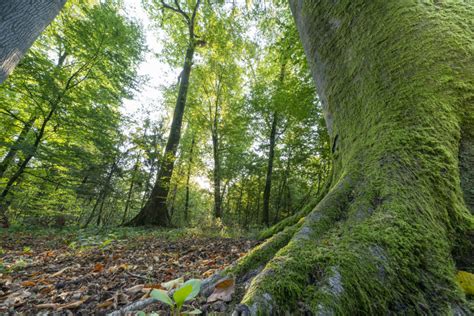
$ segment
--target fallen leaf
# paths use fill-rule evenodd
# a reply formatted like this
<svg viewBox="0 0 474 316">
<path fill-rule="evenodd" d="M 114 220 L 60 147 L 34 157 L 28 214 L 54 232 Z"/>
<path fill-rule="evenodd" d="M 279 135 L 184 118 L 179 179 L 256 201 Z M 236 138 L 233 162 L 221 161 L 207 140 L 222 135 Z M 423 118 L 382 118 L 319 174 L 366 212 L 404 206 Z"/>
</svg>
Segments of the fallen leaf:
<svg viewBox="0 0 474 316">
<path fill-rule="evenodd" d="M 163 289 L 163 286 L 159 284 L 146 284 L 145 283 L 144 288 L 157 289 Z"/>
<path fill-rule="evenodd" d="M 104 268 L 104 265 L 100 263 L 96 263 L 94 267 L 93 272 L 102 272 Z"/>
<path fill-rule="evenodd" d="M 226 280 L 219 281 L 216 285 L 215 287 L 218 288 L 224 289 L 234 285 L 235 283 L 233 279 L 224 279 Z"/>
<path fill-rule="evenodd" d="M 235 290 L 235 281 L 232 279 L 227 279 L 217 283 L 213 293 L 208 297 L 207 302 L 207 303 L 211 303 L 217 301 L 221 301 L 228 302 L 232 301 L 232 295 L 234 294 Z"/>
<path fill-rule="evenodd" d="M 473 295 L 474 295 L 474 274 L 464 271 L 459 271 L 456 276 L 456 278 L 459 284 L 466 294 Z"/>
<path fill-rule="evenodd" d="M 32 287 L 36 285 L 36 282 L 32 281 L 25 281 L 21 283 L 21 286 L 26 287 Z"/>
</svg>

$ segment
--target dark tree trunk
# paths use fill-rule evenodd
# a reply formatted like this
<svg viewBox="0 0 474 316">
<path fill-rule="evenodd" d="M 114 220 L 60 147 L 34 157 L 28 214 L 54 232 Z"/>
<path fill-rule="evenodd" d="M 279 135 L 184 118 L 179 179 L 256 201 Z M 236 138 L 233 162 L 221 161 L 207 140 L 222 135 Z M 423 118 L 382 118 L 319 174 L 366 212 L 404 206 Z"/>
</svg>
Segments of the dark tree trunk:
<svg viewBox="0 0 474 316">
<path fill-rule="evenodd" d="M 10 177 L 2 191 L 0 195 L 0 225 L 3 227 L 8 227 L 9 223 L 7 215 L 7 211 L 10 203 L 7 199 L 8 194 L 13 186 L 18 180 L 23 173 L 27 166 L 30 160 L 34 157 L 43 138 L 45 131 L 47 125 L 50 120 L 57 109 L 57 105 L 53 105 L 51 109 L 47 115 L 44 119 L 42 124 L 39 130 L 36 135 L 34 142 L 26 155 L 24 160 L 20 164 L 18 168 L 14 174 Z"/>
<path fill-rule="evenodd" d="M 56 16 L 65 4 L 66 0 L 37 0 L 33 1 L 17 0 L 2 0 L 0 3 L 0 84 L 5 80 L 37 38 L 46 27 Z"/>
<path fill-rule="evenodd" d="M 111 166 L 111 168 L 108 174 L 107 175 L 105 182 L 102 188 L 99 193 L 98 197 L 94 206 L 90 214 L 83 227 L 83 228 L 87 228 L 88 226 L 91 222 L 95 215 L 96 210 L 98 205 L 100 204 L 99 213 L 98 211 L 97 220 L 97 226 L 99 226 L 100 225 L 103 206 L 105 199 L 106 199 L 109 192 L 111 186 L 111 182 L 114 175 L 117 170 L 117 163 L 118 162 L 114 161 Z"/>
<path fill-rule="evenodd" d="M 278 115 L 276 111 L 273 114 L 269 142 L 269 150 L 267 170 L 266 177 L 264 192 L 263 197 L 263 221 L 266 226 L 270 226 L 270 213 L 269 208 L 272 182 L 272 178 L 274 158 L 274 152 L 276 141 L 277 130 L 278 122 Z"/>
<path fill-rule="evenodd" d="M 194 134 L 191 141 L 190 153 L 189 151 L 189 153 L 188 166 L 186 178 L 186 182 L 185 203 L 185 210 L 184 208 L 185 222 L 188 223 L 189 221 L 189 204 L 190 186 L 189 188 L 190 182 L 191 174 L 193 159 L 193 152 L 195 143 L 195 139 Z"/>
<path fill-rule="evenodd" d="M 132 171 L 132 175 L 129 188 L 127 195 L 127 198 L 125 207 L 123 215 L 121 224 L 123 225 L 126 221 L 128 215 L 128 211 L 131 201 L 131 199 L 135 182 L 135 173 L 137 172 L 138 168 L 138 157 L 136 161 Z"/>
<path fill-rule="evenodd" d="M 197 0 L 191 17 L 178 8 L 174 10 L 186 17 L 189 29 L 188 47 L 186 51 L 183 68 L 180 77 L 179 89 L 169 136 L 158 173 L 156 181 L 149 198 L 142 210 L 127 224 L 130 226 L 139 226 L 148 225 L 168 227 L 171 223 L 167 207 L 167 199 L 176 156 L 177 149 L 180 141 L 182 122 L 184 114 L 191 71 L 192 69 L 193 59 L 196 46 L 194 30 L 196 14 L 200 4 L 200 0 Z"/>
<path fill-rule="evenodd" d="M 143 197 L 141 203 L 140 208 L 143 208 L 149 196 L 148 195 L 151 185 L 151 181 L 155 171 L 156 166 L 159 165 L 160 161 L 156 161 L 157 151 L 156 146 L 157 148 L 157 135 L 155 132 L 153 139 L 152 146 L 153 144 L 153 151 L 154 151 L 150 160 L 149 159 L 150 165 L 150 171 L 147 178 L 145 182 L 145 189 L 143 195 Z"/>
<path fill-rule="evenodd" d="M 213 173 L 214 191 L 214 214 L 215 218 L 220 218 L 222 217 L 221 184 L 220 166 L 219 147 L 219 140 L 218 136 L 217 131 L 213 131 L 212 136 L 213 149 L 214 167 Z"/>
<path fill-rule="evenodd" d="M 276 213 L 274 221 L 274 223 L 277 223 L 280 219 L 280 213 L 283 195 L 284 190 L 287 186 L 288 177 L 289 177 L 291 162 L 292 150 L 290 147 L 289 151 L 288 158 L 283 178 L 281 185 L 279 189 L 278 194 L 277 201 L 275 209 L 276 209 Z"/>
<path fill-rule="evenodd" d="M 23 143 L 24 142 L 27 135 L 31 129 L 31 128 L 36 120 L 36 116 L 32 115 L 29 120 L 25 123 L 20 133 L 15 141 L 10 148 L 8 152 L 0 164 L 0 178 L 2 178 L 6 170 L 7 170 L 11 163 L 14 159 L 18 151 L 19 150 L 20 150 Z"/>
</svg>

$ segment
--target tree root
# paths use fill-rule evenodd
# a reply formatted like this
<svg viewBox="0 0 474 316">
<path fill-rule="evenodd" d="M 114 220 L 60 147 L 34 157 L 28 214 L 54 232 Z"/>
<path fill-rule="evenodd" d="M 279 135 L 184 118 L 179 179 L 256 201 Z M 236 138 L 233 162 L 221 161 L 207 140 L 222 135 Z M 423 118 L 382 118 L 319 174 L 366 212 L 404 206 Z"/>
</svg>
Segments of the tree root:
<svg viewBox="0 0 474 316">
<path fill-rule="evenodd" d="M 310 312 L 319 315 L 345 315 L 350 311 L 356 314 L 385 314 L 389 312 L 405 314 L 446 314 L 469 315 L 470 311 L 464 295 L 454 281 L 455 267 L 450 253 L 452 248 L 446 229 L 435 221 L 431 221 L 418 214 L 412 214 L 410 208 L 390 212 L 386 210 L 396 206 L 375 195 L 368 199 L 355 192 L 347 179 L 332 190 L 305 219 L 296 230 L 290 241 L 269 260 L 265 267 L 252 281 L 240 304 L 234 309 L 234 315 L 261 315 Z M 363 205 L 370 205 L 375 198 L 376 202 L 363 217 L 359 209 Z M 246 258 L 240 263 L 245 266 Z M 269 254 L 258 258 L 268 258 Z"/>
</svg>

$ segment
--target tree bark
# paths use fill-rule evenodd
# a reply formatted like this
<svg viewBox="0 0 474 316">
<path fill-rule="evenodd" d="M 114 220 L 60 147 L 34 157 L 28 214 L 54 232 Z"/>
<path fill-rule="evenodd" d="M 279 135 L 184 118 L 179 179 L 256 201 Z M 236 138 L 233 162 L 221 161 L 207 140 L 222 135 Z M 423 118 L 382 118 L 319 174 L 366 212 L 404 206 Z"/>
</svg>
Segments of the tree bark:
<svg viewBox="0 0 474 316">
<path fill-rule="evenodd" d="M 2 0 L 0 3 L 0 84 L 5 80 L 37 38 L 46 27 L 57 15 L 65 4 L 66 0 L 29 0 L 26 4 L 24 0 Z"/>
<path fill-rule="evenodd" d="M 106 199 L 109 192 L 111 186 L 111 182 L 116 171 L 117 171 L 118 165 L 117 167 L 118 160 L 112 163 L 111 168 L 105 180 L 105 182 L 100 192 L 99 193 L 97 200 L 90 214 L 83 227 L 83 228 L 87 228 L 88 226 L 91 222 L 95 215 L 95 212 L 100 202 L 100 206 L 99 211 L 97 217 L 97 226 L 99 226 L 101 222 L 101 217 L 104 203 Z"/>
<path fill-rule="evenodd" d="M 280 230 L 231 269 L 238 278 L 254 268 L 265 267 L 252 281 L 235 313 L 250 314 L 275 314 L 294 311 L 319 315 L 371 315 L 404 314 L 465 315 L 472 314 L 464 294 L 454 279 L 458 267 L 473 271 L 473 217 L 469 210 L 472 185 L 472 168 L 467 167 L 473 156 L 472 138 L 474 105 L 473 34 L 474 4 L 466 1 L 335 1 L 289 0 L 320 97 L 334 150 L 330 191 L 302 221 L 292 217 L 292 225 Z"/>
<path fill-rule="evenodd" d="M 36 120 L 36 116 L 32 115 L 29 120 L 25 123 L 20 133 L 13 144 L 12 145 L 0 164 L 0 178 L 2 178 L 6 170 L 7 170 L 11 163 L 14 159 L 18 151 L 21 147 L 25 139 L 31 128 Z"/>
<path fill-rule="evenodd" d="M 132 173 L 129 189 L 127 194 L 127 198 L 125 207 L 123 215 L 121 225 L 125 224 L 127 217 L 132 195 L 135 182 L 135 175 L 138 169 L 139 158 L 137 156 L 137 159 L 135 163 L 133 168 Z"/>
<path fill-rule="evenodd" d="M 221 182 L 220 166 L 219 143 L 219 136 L 217 130 L 217 122 L 214 124 L 216 125 L 212 130 L 213 157 L 214 163 L 213 177 L 214 191 L 214 218 L 220 218 L 222 217 Z M 217 113 L 214 115 L 216 116 L 215 120 L 217 121 Z"/>
<path fill-rule="evenodd" d="M 185 203 L 185 207 L 184 211 L 185 221 L 187 223 L 189 223 L 189 204 L 190 186 L 189 188 L 193 159 L 193 152 L 195 143 L 195 139 L 194 134 L 192 137 L 191 144 L 188 161 L 188 166 L 186 178 L 186 182 Z"/>
<path fill-rule="evenodd" d="M 10 203 L 7 199 L 11 189 L 18 180 L 25 170 L 29 162 L 35 155 L 42 140 L 48 123 L 57 109 L 57 104 L 53 104 L 52 108 L 50 110 L 44 119 L 36 136 L 31 148 L 17 169 L 8 180 L 0 195 L 0 223 L 1 227 L 9 227 L 9 223 L 7 215 L 7 211 Z"/>
<path fill-rule="evenodd" d="M 194 10 L 191 17 L 179 9 L 182 15 L 187 16 L 186 20 L 188 21 L 189 31 L 188 47 L 186 53 L 182 72 L 181 72 L 177 99 L 174 111 L 170 132 L 155 184 L 148 200 L 142 210 L 127 224 L 130 226 L 142 226 L 146 225 L 167 227 L 171 226 L 171 222 L 167 207 L 167 199 L 170 187 L 170 183 L 173 172 L 177 149 L 181 138 L 181 130 L 187 96 L 195 49 L 196 47 L 194 29 L 195 17 L 201 0 L 197 0 Z"/>
<path fill-rule="evenodd" d="M 276 111 L 273 114 L 272 122 L 269 140 L 269 150 L 267 170 L 266 177 L 264 192 L 263 197 L 263 221 L 267 228 L 270 224 L 270 215 L 269 209 L 270 199 L 272 180 L 273 167 L 274 157 L 274 151 L 276 143 L 276 139 L 278 120 L 278 115 Z"/>
</svg>

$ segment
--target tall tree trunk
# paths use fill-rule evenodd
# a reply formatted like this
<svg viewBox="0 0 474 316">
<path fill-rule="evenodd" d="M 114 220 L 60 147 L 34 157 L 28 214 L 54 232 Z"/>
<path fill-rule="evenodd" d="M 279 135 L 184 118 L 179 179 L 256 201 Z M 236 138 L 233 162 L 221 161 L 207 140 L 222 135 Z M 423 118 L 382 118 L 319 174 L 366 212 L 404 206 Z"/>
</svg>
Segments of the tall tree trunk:
<svg viewBox="0 0 474 316">
<path fill-rule="evenodd" d="M 143 208 L 129 224 L 130 226 L 153 225 L 166 227 L 171 225 L 167 207 L 167 199 L 171 177 L 173 172 L 177 149 L 180 142 L 182 121 L 184 113 L 191 69 L 194 52 L 194 42 L 188 48 L 182 73 L 176 106 L 174 112 L 171 128 L 167 143 L 155 184 L 148 200 Z"/>
<path fill-rule="evenodd" d="M 36 116 L 32 115 L 28 121 L 24 125 L 20 133 L 15 141 L 12 145 L 0 164 L 0 178 L 2 178 L 5 172 L 8 168 L 15 157 L 18 151 L 21 147 L 25 139 L 31 128 L 36 120 Z"/>
<path fill-rule="evenodd" d="M 329 133 L 334 144 L 332 180 L 329 192 L 303 220 L 293 217 L 286 227 L 279 225 L 273 228 L 274 235 L 231 269 L 237 277 L 264 265 L 259 275 L 253 279 L 237 310 L 247 314 L 274 314 L 297 310 L 318 315 L 376 315 L 399 314 L 465 315 L 472 314 L 463 292 L 455 281 L 456 266 L 473 271 L 474 218 L 469 211 L 471 195 L 462 193 L 472 189 L 472 154 L 474 76 L 473 66 L 474 24 L 474 5 L 472 1 L 376 1 L 354 0 L 336 1 L 290 0 L 291 5 L 322 103 Z"/>
<path fill-rule="evenodd" d="M 98 197 L 94 206 L 90 214 L 83 227 L 83 228 L 87 228 L 88 226 L 91 222 L 95 215 L 95 212 L 100 202 L 100 206 L 99 211 L 97 218 L 97 226 L 99 226 L 101 221 L 101 217 L 103 205 L 106 198 L 110 189 L 111 183 L 113 176 L 117 170 L 117 161 L 114 161 L 111 166 L 111 168 L 108 174 L 107 175 L 105 182 L 102 188 L 99 193 Z"/>
<path fill-rule="evenodd" d="M 154 151 L 152 156 L 150 160 L 150 171 L 147 178 L 145 182 L 145 189 L 143 195 L 143 196 L 140 207 L 143 208 L 145 204 L 148 199 L 148 193 L 150 189 L 151 185 L 151 181 L 155 171 L 156 166 L 159 165 L 160 161 L 156 162 L 157 151 L 156 146 L 157 148 L 157 133 L 155 132 L 154 136 L 153 134 L 153 139 L 152 144 Z"/>
<path fill-rule="evenodd" d="M 266 226 L 270 226 L 270 210 L 269 212 L 270 199 L 272 180 L 273 167 L 274 157 L 274 151 L 276 143 L 276 139 L 278 120 L 278 115 L 276 111 L 273 114 L 272 122 L 269 141 L 269 150 L 267 170 L 266 177 L 264 192 L 263 197 L 263 221 Z"/>
<path fill-rule="evenodd" d="M 192 137 L 191 144 L 188 161 L 188 166 L 186 178 L 186 182 L 185 201 L 185 210 L 184 208 L 185 222 L 188 223 L 189 221 L 189 204 L 190 186 L 189 188 L 193 159 L 193 152 L 195 143 L 195 139 L 194 134 Z"/>
<path fill-rule="evenodd" d="M 0 84 L 5 80 L 37 38 L 46 27 L 56 16 L 65 4 L 66 0 L 37 0 L 26 3 L 22 0 L 2 0 L 0 3 Z"/>
<path fill-rule="evenodd" d="M 274 220 L 274 224 L 278 223 L 280 215 L 281 205 L 282 200 L 284 191 L 287 186 L 287 183 L 290 171 L 292 152 L 292 148 L 290 147 L 288 154 L 288 158 L 283 178 L 281 185 L 278 192 L 277 202 L 275 207 L 276 213 Z"/>
<path fill-rule="evenodd" d="M 184 16 L 189 28 L 189 32 L 188 45 L 180 78 L 178 94 L 173 116 L 170 132 L 161 164 L 158 172 L 156 181 L 149 198 L 142 210 L 127 224 L 130 226 L 137 226 L 150 225 L 167 227 L 171 225 L 170 217 L 168 213 L 167 204 L 167 199 L 177 151 L 181 136 L 181 128 L 186 102 L 188 89 L 194 54 L 196 46 L 194 30 L 195 24 L 195 19 L 201 0 L 197 0 L 191 16 L 184 12 L 178 7 L 172 8 L 167 4 L 164 8 L 170 8 L 174 11 Z"/>
<path fill-rule="evenodd" d="M 135 182 L 135 173 L 137 172 L 138 168 L 138 156 L 132 171 L 132 175 L 129 188 L 127 195 L 127 198 L 125 207 L 123 215 L 121 224 L 123 225 L 126 221 L 130 204 L 134 186 Z"/>
<path fill-rule="evenodd" d="M 220 218 L 222 217 L 221 184 L 220 164 L 219 149 L 219 141 L 217 131 L 213 131 L 212 135 L 214 166 L 213 174 L 214 194 L 214 218 Z"/>
<path fill-rule="evenodd" d="M 36 136 L 31 148 L 27 154 L 25 158 L 20 164 L 18 168 L 14 174 L 10 177 L 2 191 L 0 195 L 0 227 L 8 227 L 9 223 L 7 215 L 7 211 L 10 203 L 7 199 L 8 194 L 13 186 L 18 180 L 23 173 L 27 166 L 29 162 L 35 155 L 42 140 L 48 123 L 57 109 L 57 105 L 53 105 L 47 115 L 44 119 Z"/>
</svg>

